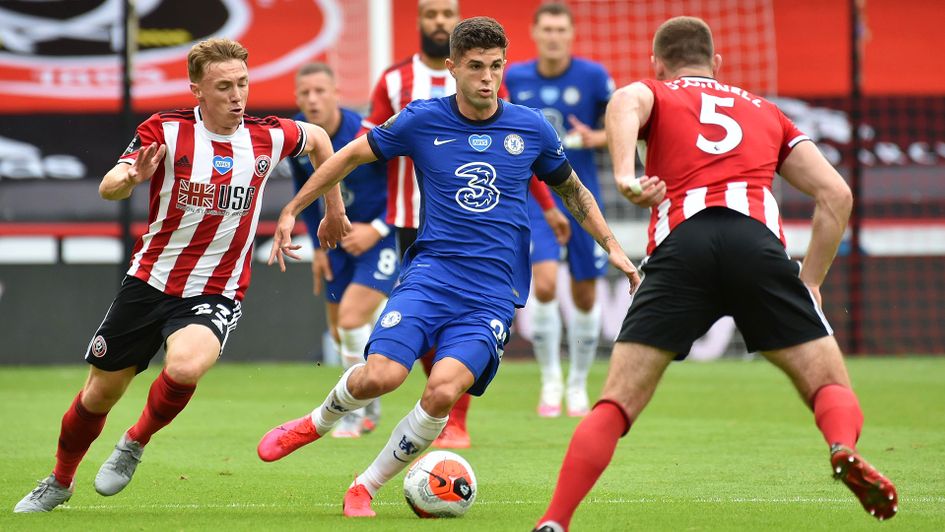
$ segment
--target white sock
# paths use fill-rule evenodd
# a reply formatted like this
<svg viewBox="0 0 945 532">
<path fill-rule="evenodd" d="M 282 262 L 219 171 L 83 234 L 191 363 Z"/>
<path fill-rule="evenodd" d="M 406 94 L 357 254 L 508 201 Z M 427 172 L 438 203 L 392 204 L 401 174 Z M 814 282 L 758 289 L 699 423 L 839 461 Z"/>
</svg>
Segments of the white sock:
<svg viewBox="0 0 945 532">
<path fill-rule="evenodd" d="M 350 329 L 338 328 L 340 342 L 342 362 L 346 369 L 356 364 L 365 360 L 364 351 L 369 340 L 373 328 L 369 323 L 358 327 Z"/>
<path fill-rule="evenodd" d="M 357 477 L 352 485 L 363 484 L 373 497 L 382 486 L 406 467 L 421 453 L 430 446 L 433 441 L 440 433 L 447 422 L 448 416 L 440 418 L 432 417 L 423 410 L 419 402 L 398 424 L 393 431 L 390 438 L 384 448 L 369 467 L 362 474 Z"/>
<path fill-rule="evenodd" d="M 556 382 L 561 382 L 560 350 L 561 330 L 562 324 L 558 301 L 554 299 L 546 303 L 539 302 L 536 298 L 532 303 L 532 340 L 534 353 L 540 367 L 543 383 Z"/>
<path fill-rule="evenodd" d="M 349 377 L 355 369 L 365 365 L 361 363 L 353 366 L 346 371 L 322 404 L 311 413 L 312 422 L 318 434 L 322 436 L 326 435 L 337 422 L 348 413 L 361 408 L 371 402 L 374 398 L 357 399 L 352 396 L 347 387 L 347 382 Z"/>
<path fill-rule="evenodd" d="M 342 364 L 344 368 L 349 368 L 359 363 L 364 362 L 364 352 L 373 328 L 369 323 L 362 326 L 350 329 L 338 328 L 340 340 L 340 349 Z M 359 420 L 365 415 L 364 409 L 359 409 L 354 412 Z"/>
<path fill-rule="evenodd" d="M 568 327 L 568 338 L 570 358 L 570 366 L 568 378 L 568 388 L 586 388 L 587 377 L 591 366 L 595 358 L 600 336 L 601 318 L 600 306 L 596 303 L 593 308 L 587 313 L 575 307 L 573 317 Z"/>
</svg>

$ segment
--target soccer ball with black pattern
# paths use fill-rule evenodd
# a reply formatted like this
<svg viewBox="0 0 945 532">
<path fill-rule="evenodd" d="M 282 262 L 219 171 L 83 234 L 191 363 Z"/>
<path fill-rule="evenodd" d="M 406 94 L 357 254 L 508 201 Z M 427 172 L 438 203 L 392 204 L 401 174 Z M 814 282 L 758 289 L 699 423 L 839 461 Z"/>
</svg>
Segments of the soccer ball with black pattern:
<svg viewBox="0 0 945 532">
<path fill-rule="evenodd" d="M 422 518 L 457 517 L 464 515 L 476 500 L 476 477 L 469 463 L 459 455 L 448 451 L 433 451 L 420 457 L 411 465 L 404 478 L 404 494 L 407 502 L 416 515 Z"/>
</svg>

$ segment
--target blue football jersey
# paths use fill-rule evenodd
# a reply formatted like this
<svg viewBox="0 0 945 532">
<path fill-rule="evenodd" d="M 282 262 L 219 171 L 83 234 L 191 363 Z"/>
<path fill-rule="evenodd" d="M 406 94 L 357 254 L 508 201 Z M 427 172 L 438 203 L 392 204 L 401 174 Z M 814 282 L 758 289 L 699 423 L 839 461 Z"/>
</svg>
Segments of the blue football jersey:
<svg viewBox="0 0 945 532">
<path fill-rule="evenodd" d="M 604 66 L 591 61 L 574 57 L 565 73 L 553 78 L 546 78 L 539 74 L 536 59 L 508 67 L 505 77 L 505 84 L 510 94 L 510 102 L 541 110 L 562 139 L 572 127 L 567 116 L 572 115 L 591 128 L 598 128 L 614 88 L 614 83 Z M 567 158 L 580 179 L 595 196 L 599 198 L 599 187 L 593 149 L 566 149 Z"/>
<path fill-rule="evenodd" d="M 387 166 L 381 162 L 377 162 L 360 166 L 350 173 L 340 184 L 347 215 L 350 221 L 355 222 L 369 223 L 376 219 L 384 220 L 386 216 Z M 334 150 L 338 151 L 355 138 L 361 127 L 361 115 L 351 110 L 341 107 L 342 119 L 338 131 L 330 138 Z M 306 154 L 289 159 L 296 191 L 297 192 L 314 171 L 310 160 Z M 317 242 L 315 234 L 322 215 L 321 199 L 302 211 L 301 215 L 313 239 Z M 304 115 L 300 113 L 293 118 L 305 122 Z"/>
<path fill-rule="evenodd" d="M 492 298 L 501 298 L 521 307 L 527 299 L 531 273 L 529 254 L 530 227 L 526 206 L 529 179 L 533 173 L 551 185 L 560 184 L 570 176 L 571 170 L 556 132 L 539 111 L 500 101 L 499 107 L 491 118 L 478 122 L 460 115 L 455 95 L 443 98 L 415 101 L 385 123 L 368 133 L 368 141 L 380 161 L 403 155 L 413 158 L 421 196 L 420 217 L 417 240 L 405 254 L 402 281 L 407 283 L 413 275 L 425 282 L 443 283 L 455 289 Z"/>
</svg>

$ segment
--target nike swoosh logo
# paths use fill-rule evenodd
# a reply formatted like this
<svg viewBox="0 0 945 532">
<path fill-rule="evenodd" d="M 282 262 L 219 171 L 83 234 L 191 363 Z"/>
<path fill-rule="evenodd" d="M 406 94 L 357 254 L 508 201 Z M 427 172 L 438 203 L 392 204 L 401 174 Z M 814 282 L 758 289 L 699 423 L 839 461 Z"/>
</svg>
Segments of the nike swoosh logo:
<svg viewBox="0 0 945 532">
<path fill-rule="evenodd" d="M 443 477 L 433 472 L 421 469 L 423 471 L 428 474 L 439 482 L 439 488 L 443 488 L 444 487 L 448 484 L 447 480 Z"/>
<path fill-rule="evenodd" d="M 385 281 L 390 279 L 390 275 L 385 275 L 374 272 L 373 275 L 374 279 L 381 281 Z"/>
<path fill-rule="evenodd" d="M 447 139 L 440 141 L 437 136 L 434 141 L 434 146 L 438 146 L 455 141 L 457 139 Z"/>
<path fill-rule="evenodd" d="M 525 100 L 529 99 L 534 95 L 534 91 L 522 91 L 517 94 L 519 100 Z"/>
</svg>

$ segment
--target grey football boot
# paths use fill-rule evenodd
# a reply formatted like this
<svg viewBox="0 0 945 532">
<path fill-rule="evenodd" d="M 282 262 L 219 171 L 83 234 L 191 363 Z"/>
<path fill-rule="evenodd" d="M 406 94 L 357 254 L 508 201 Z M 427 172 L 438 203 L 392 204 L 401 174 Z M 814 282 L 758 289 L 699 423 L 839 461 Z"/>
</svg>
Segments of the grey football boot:
<svg viewBox="0 0 945 532">
<path fill-rule="evenodd" d="M 38 486 L 23 498 L 14 508 L 15 513 L 49 512 L 57 506 L 66 502 L 70 499 L 74 491 L 74 483 L 68 487 L 64 486 L 57 481 L 53 475 L 43 480 L 39 481 Z"/>
<path fill-rule="evenodd" d="M 129 440 L 126 432 L 116 445 L 115 449 L 99 470 L 95 478 L 94 485 L 97 492 L 102 495 L 109 496 L 117 494 L 129 483 L 141 459 L 144 449 L 138 442 Z"/>
</svg>

